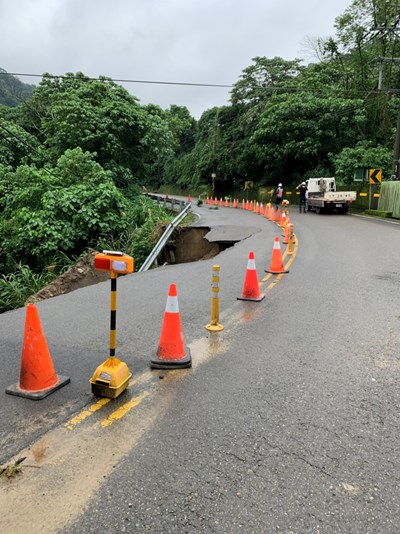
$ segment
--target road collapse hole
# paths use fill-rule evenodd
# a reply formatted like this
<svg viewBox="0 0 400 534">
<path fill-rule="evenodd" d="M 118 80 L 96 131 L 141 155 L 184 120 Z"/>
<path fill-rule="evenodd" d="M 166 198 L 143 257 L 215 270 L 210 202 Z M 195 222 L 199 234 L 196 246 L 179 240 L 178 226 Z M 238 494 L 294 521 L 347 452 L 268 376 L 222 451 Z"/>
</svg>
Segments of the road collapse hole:
<svg viewBox="0 0 400 534">
<path fill-rule="evenodd" d="M 204 227 L 186 227 L 182 228 L 177 228 L 172 234 L 170 239 L 164 248 L 163 255 L 163 263 L 174 264 L 185 263 L 209 259 L 215 257 L 222 251 L 234 245 L 236 242 L 228 241 L 210 242 L 204 237 L 210 232 L 210 228 Z"/>
</svg>

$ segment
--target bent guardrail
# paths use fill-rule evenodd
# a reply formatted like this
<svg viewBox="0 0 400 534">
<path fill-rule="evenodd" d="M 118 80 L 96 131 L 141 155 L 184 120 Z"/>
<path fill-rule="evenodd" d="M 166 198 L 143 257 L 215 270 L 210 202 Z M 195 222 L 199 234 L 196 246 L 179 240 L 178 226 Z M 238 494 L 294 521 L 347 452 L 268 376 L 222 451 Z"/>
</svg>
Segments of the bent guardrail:
<svg viewBox="0 0 400 534">
<path fill-rule="evenodd" d="M 138 271 L 138 272 L 142 272 L 148 270 L 159 255 L 166 244 L 169 238 L 173 231 L 187 215 L 191 207 L 191 203 L 189 203 L 182 210 L 179 214 L 172 222 L 167 225 L 166 229 L 148 257 L 146 259 Z M 165 200 L 165 197 L 158 197 L 154 195 L 147 195 L 151 198 L 158 200 L 160 198 Z M 180 207 L 186 203 L 183 201 L 176 201 Z M 175 201 L 172 198 L 171 201 Z"/>
</svg>

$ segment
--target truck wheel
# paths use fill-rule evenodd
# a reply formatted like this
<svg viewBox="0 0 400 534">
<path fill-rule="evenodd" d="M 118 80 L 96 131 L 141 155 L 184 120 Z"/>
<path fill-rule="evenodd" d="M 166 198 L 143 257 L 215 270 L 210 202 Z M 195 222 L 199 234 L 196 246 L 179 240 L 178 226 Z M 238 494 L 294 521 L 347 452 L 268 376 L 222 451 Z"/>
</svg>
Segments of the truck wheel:
<svg viewBox="0 0 400 534">
<path fill-rule="evenodd" d="M 317 214 L 320 214 L 322 212 L 322 208 L 320 207 L 316 207 L 315 210 Z"/>
<path fill-rule="evenodd" d="M 346 206 L 342 206 L 339 210 L 340 215 L 341 214 L 345 214 L 347 213 L 349 208 L 348 205 L 344 205 Z"/>
</svg>

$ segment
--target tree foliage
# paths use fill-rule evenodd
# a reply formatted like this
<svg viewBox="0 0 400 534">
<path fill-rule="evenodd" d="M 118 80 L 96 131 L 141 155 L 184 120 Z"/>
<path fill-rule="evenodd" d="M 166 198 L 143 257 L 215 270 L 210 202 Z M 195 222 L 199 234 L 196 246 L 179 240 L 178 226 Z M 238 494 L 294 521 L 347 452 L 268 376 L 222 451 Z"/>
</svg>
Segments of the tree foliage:
<svg viewBox="0 0 400 534">
<path fill-rule="evenodd" d="M 287 185 L 302 178 L 324 172 L 337 175 L 339 181 L 349 183 L 356 167 L 382 167 L 384 177 L 390 177 L 398 111 L 399 65 L 390 59 L 400 56 L 399 21 L 395 5 L 385 0 L 353 0 L 335 23 L 335 36 L 316 39 L 312 45 L 318 61 L 308 64 L 299 59 L 257 56 L 240 74 L 232 89 L 229 104 L 206 110 L 197 121 L 184 106 L 171 105 L 167 110 L 153 104 L 141 105 L 137 98 L 108 78 L 92 79 L 82 73 L 54 76 L 46 74 L 31 96 L 15 107 L 13 101 L 0 108 L 0 272 L 6 275 L 18 265 L 28 265 L 39 272 L 57 254 L 79 254 L 86 247 L 101 243 L 119 243 L 143 257 L 151 242 L 147 238 L 166 216 L 149 206 L 139 195 L 141 185 L 152 188 L 177 186 L 190 192 L 205 191 L 210 195 L 214 183 L 216 195 L 221 196 L 242 190 L 245 180 L 268 186 L 281 181 Z"/>
</svg>

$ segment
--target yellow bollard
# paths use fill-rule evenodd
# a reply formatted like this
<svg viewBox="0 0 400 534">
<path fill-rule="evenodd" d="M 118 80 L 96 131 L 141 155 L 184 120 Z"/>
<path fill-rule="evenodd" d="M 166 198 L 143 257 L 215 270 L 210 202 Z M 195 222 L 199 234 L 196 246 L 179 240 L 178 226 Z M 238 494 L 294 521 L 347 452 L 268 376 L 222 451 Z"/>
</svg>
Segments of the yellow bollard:
<svg viewBox="0 0 400 534">
<path fill-rule="evenodd" d="M 211 322 L 205 326 L 205 329 L 212 332 L 217 332 L 222 331 L 224 327 L 219 323 L 219 284 L 220 276 L 219 278 L 220 265 L 214 265 L 212 269 L 212 289 L 211 312 Z"/>
<path fill-rule="evenodd" d="M 294 225 L 291 223 L 287 225 L 289 228 L 288 242 L 287 249 L 287 254 L 289 255 L 293 254 L 294 250 L 293 251 L 294 237 Z"/>
</svg>

